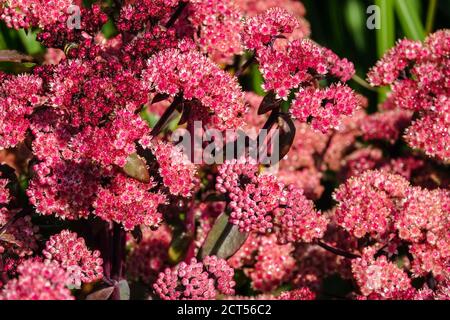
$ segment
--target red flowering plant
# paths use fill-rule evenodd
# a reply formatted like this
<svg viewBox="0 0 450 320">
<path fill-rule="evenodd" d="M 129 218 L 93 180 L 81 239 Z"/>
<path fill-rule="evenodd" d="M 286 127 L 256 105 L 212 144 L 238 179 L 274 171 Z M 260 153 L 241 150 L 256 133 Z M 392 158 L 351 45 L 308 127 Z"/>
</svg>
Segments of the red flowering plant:
<svg viewBox="0 0 450 320">
<path fill-rule="evenodd" d="M 422 41 L 401 40 L 368 73 L 369 84 L 356 76 L 353 63 L 312 40 L 303 4 L 293 0 L 196 0 L 88 1 L 49 1 L 1 0 L 0 18 L 9 29 L 27 29 L 46 50 L 45 56 L 33 56 L 10 50 L 0 50 L 0 59 L 16 66 L 0 75 L 0 300 L 80 299 L 162 299 L 166 300 L 245 299 L 311 300 L 337 297 L 328 291 L 327 283 L 334 280 L 345 289 L 338 298 L 365 299 L 450 299 L 450 199 L 448 165 L 450 158 L 450 32 L 442 29 Z M 351 88 L 351 78 L 370 86 L 391 86 L 391 93 L 375 113 L 367 111 L 369 100 Z M 262 82 L 257 94 L 248 89 L 246 79 L 260 75 Z"/>
</svg>

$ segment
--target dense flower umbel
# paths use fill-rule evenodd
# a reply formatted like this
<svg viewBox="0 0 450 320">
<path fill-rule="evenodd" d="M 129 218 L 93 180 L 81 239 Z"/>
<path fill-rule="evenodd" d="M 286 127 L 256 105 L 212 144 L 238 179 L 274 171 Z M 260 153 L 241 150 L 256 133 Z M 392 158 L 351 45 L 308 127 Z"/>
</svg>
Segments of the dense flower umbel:
<svg viewBox="0 0 450 320">
<path fill-rule="evenodd" d="M 277 181 L 275 176 L 263 174 L 259 174 L 258 166 L 249 160 L 243 159 L 228 161 L 219 168 L 219 175 L 216 186 L 217 190 L 223 193 L 228 193 L 230 199 L 229 208 L 231 211 L 230 222 L 238 226 L 242 232 L 256 231 L 262 233 L 270 232 L 273 228 L 273 212 L 279 205 L 282 194 L 283 184 Z"/>
<path fill-rule="evenodd" d="M 236 2 L 246 16 L 252 17 L 256 15 L 260 14 L 272 8 L 281 8 L 285 10 L 291 14 L 295 16 L 299 23 L 292 33 L 289 38 L 294 38 L 298 39 L 306 37 L 310 34 L 310 27 L 308 23 L 304 17 L 306 13 L 305 7 L 300 1 L 290 0 L 268 0 L 264 1 L 254 0 L 236 0 Z"/>
<path fill-rule="evenodd" d="M 302 87 L 313 87 L 315 81 L 327 76 L 332 76 L 337 78 L 344 82 L 348 81 L 353 75 L 355 71 L 353 65 L 345 59 L 341 59 L 335 54 L 329 50 L 321 47 L 308 39 L 302 40 L 295 40 L 280 48 L 277 46 L 270 46 L 262 47 L 256 51 L 258 60 L 260 63 L 260 68 L 265 80 L 264 87 L 266 91 L 274 90 L 281 98 L 286 99 L 289 95 L 291 89 Z"/>
<path fill-rule="evenodd" d="M 303 191 L 292 185 L 286 189 L 284 199 L 286 199 L 282 204 L 286 208 L 278 210 L 275 218 L 275 222 L 279 228 L 277 231 L 278 239 L 281 243 L 296 242 L 311 242 L 317 238 L 322 238 L 329 222 L 326 217 L 323 216 L 315 210 L 313 202 L 305 197 Z"/>
<path fill-rule="evenodd" d="M 148 62 L 148 66 L 143 74 L 145 86 L 149 89 L 174 96 L 181 93 L 186 100 L 198 100 L 204 108 L 204 112 L 210 115 L 210 122 L 215 128 L 220 129 L 237 128 L 242 122 L 241 116 L 246 110 L 243 93 L 237 81 L 198 52 L 184 52 L 174 49 L 170 49 L 162 52 L 152 57 Z"/>
<path fill-rule="evenodd" d="M 151 190 L 155 188 L 156 184 L 152 179 L 149 183 L 144 183 L 128 177 L 122 174 L 117 174 L 109 186 L 101 187 L 97 193 L 97 198 L 93 204 L 95 209 L 94 214 L 107 221 L 113 221 L 122 224 L 126 230 L 130 230 L 139 225 L 144 225 L 150 227 L 158 227 L 162 221 L 162 215 L 158 210 L 158 206 L 166 202 L 166 197 L 162 194 Z"/>
<path fill-rule="evenodd" d="M 18 63 L 27 75 L 0 74 L 0 162 L 14 169 L 18 179 L 7 181 L 12 173 L 8 167 L 0 167 L 0 299 L 80 299 L 119 280 L 132 282 L 132 298 L 154 289 L 153 299 L 262 299 L 303 300 L 327 296 L 326 285 L 338 277 L 355 285 L 345 298 L 366 299 L 448 299 L 450 295 L 450 178 L 445 166 L 450 158 L 450 30 L 432 33 L 424 42 L 402 40 L 369 72 L 369 82 L 375 86 L 391 86 L 391 92 L 375 113 L 367 115 L 368 100 L 352 91 L 346 84 L 356 73 L 353 64 L 307 38 L 310 33 L 302 3 L 296 0 L 191 0 L 57 1 L 0 0 L 0 18 L 8 27 L 30 29 L 48 53 L 31 57 L 12 51 L 1 52 L 2 59 L 34 62 L 32 67 Z M 277 168 L 267 168 L 249 160 L 229 160 L 222 165 L 198 165 L 168 138 L 179 114 L 179 126 L 199 139 L 206 129 L 233 130 L 225 135 L 228 144 L 244 129 L 253 140 L 261 128 L 278 128 L 283 121 L 296 129 L 295 138 L 287 133 L 280 141 L 289 151 Z M 231 248 L 237 241 L 216 236 L 225 213 L 230 224 L 249 237 L 240 248 Z M 214 256 L 196 260 L 214 240 L 237 252 L 225 261 Z M 239 84 L 251 84 L 256 67 L 261 73 L 266 97 L 243 91 Z M 43 242 L 37 228 L 44 223 L 51 235 L 58 219 L 72 220 L 59 222 L 67 229 Z M 70 28 L 71 4 L 80 5 L 80 28 Z M 114 25 L 114 35 L 102 34 L 106 23 Z M 195 120 L 203 123 L 202 132 L 195 132 Z M 103 252 L 89 250 L 84 239 Z M 424 153 L 404 147 L 404 142 Z M 145 285 L 149 290 L 135 290 Z M 206 142 L 195 149 L 206 148 Z"/>
<path fill-rule="evenodd" d="M 218 294 L 233 295 L 235 282 L 233 281 L 234 271 L 225 261 L 214 256 L 204 258 L 203 262 L 198 262 L 194 257 L 189 264 L 183 262 L 172 269 L 167 269 L 159 275 L 158 279 L 154 285 L 155 292 L 161 298 L 165 300 L 206 300 L 215 299 Z"/>
<path fill-rule="evenodd" d="M 291 254 L 293 252 L 294 248 L 292 244 L 281 245 L 277 244 L 277 240 L 276 236 L 272 235 L 271 236 L 263 237 L 259 246 L 255 264 L 253 270 L 249 271 L 252 282 L 252 287 L 256 290 L 264 292 L 270 292 L 277 288 L 284 283 L 290 280 L 293 274 L 295 267 L 295 260 Z"/>
<path fill-rule="evenodd" d="M 41 28 L 55 23 L 67 19 L 68 10 L 74 1 L 70 0 L 58 0 L 54 1 L 40 0 L 2 0 L 0 3 L 0 18 L 10 27 L 18 29 L 23 28 L 29 28 L 30 26 L 41 27 Z"/>
<path fill-rule="evenodd" d="M 169 190 L 171 194 L 186 197 L 192 196 L 191 195 L 198 183 L 196 166 L 190 161 L 187 155 L 183 152 L 182 148 L 159 140 L 152 140 L 151 137 L 146 136 L 140 140 L 140 144 L 144 147 L 150 149 L 157 160 L 159 168 L 158 171 L 163 179 L 163 183 Z"/>
<path fill-rule="evenodd" d="M 367 234 L 377 235 L 379 236 L 391 230 L 392 224 L 398 211 L 398 204 L 405 195 L 410 183 L 401 176 L 379 171 L 366 171 L 362 175 L 351 178 L 335 192 L 334 197 L 338 202 L 338 206 L 335 212 L 335 216 L 338 224 L 358 238 L 362 238 Z"/>
<path fill-rule="evenodd" d="M 87 127 L 81 132 L 72 138 L 71 146 L 76 156 L 86 158 L 92 159 L 100 163 L 104 166 L 108 166 L 114 164 L 120 167 L 124 167 L 127 162 L 127 158 L 132 154 L 136 152 L 135 141 L 139 140 L 141 137 L 149 131 L 147 124 L 137 115 L 131 112 L 122 110 L 117 112 L 113 120 L 103 127 Z"/>
<path fill-rule="evenodd" d="M 71 294 L 70 290 L 66 287 L 68 277 L 64 269 L 61 268 L 57 262 L 53 262 L 47 261 L 43 262 L 39 260 L 32 259 L 26 261 L 20 265 L 17 269 L 19 276 L 17 279 L 10 280 L 3 289 L 3 290 L 0 294 L 0 300 L 73 300 L 74 298 Z"/>
<path fill-rule="evenodd" d="M 96 250 L 92 251 L 88 249 L 83 238 L 79 238 L 76 233 L 65 230 L 60 233 L 51 237 L 46 243 L 46 247 L 43 251 L 43 255 L 47 260 L 57 262 L 67 273 L 69 283 L 77 288 L 81 286 L 82 283 L 89 283 L 101 279 L 103 276 L 103 261 L 100 256 L 100 252 Z"/>
<path fill-rule="evenodd" d="M 449 147 L 450 143 L 450 135 L 448 131 L 449 123 L 449 108 L 450 90 L 449 71 L 450 61 L 449 57 L 450 47 L 450 30 L 441 30 L 429 36 L 424 43 L 408 40 L 402 40 L 381 59 L 368 75 L 369 80 L 373 86 L 381 86 L 392 85 L 392 94 L 390 98 L 398 107 L 418 112 L 420 117 L 407 132 L 406 139 L 412 147 L 423 149 L 428 155 L 433 156 L 445 161 L 450 159 Z"/>
<path fill-rule="evenodd" d="M 191 5 L 190 7 L 191 13 L 189 18 L 195 28 L 198 28 L 198 41 L 203 51 L 209 54 L 212 60 L 218 63 L 224 62 L 227 63 L 232 62 L 233 55 L 241 54 L 243 50 L 241 38 L 241 33 L 243 28 L 241 12 L 238 9 L 233 0 L 190 0 Z"/>
<path fill-rule="evenodd" d="M 450 134 L 449 130 L 450 124 L 450 96 L 442 100 L 441 111 L 438 113 L 432 113 L 425 115 L 420 119 L 416 120 L 407 130 L 405 136 L 406 141 L 412 146 L 425 151 L 429 155 L 434 155 L 446 161 L 450 160 Z"/>
<path fill-rule="evenodd" d="M 430 272 L 438 279 L 444 279 L 450 277 L 450 236 L 448 231 L 450 227 L 450 193 L 445 190 L 435 190 L 431 191 L 415 187 L 409 190 L 403 202 L 402 210 L 396 222 L 396 226 L 401 238 L 412 243 L 411 248 L 411 252 L 414 258 L 412 266 L 412 270 L 416 275 L 421 276 L 425 275 Z"/>
<path fill-rule="evenodd" d="M 286 11 L 280 8 L 273 8 L 253 17 L 247 19 L 243 36 L 244 42 L 247 48 L 254 49 L 260 49 L 267 45 L 277 37 L 285 33 L 292 33 L 296 27 L 298 27 L 299 23 L 297 19 Z"/>
<path fill-rule="evenodd" d="M 333 85 L 324 89 L 317 89 L 311 88 L 302 89 L 297 93 L 290 112 L 295 118 L 302 122 L 307 122 L 309 118 L 312 118 L 311 125 L 313 129 L 326 133 L 331 129 L 338 129 L 341 123 L 343 117 L 352 115 L 355 110 L 360 106 L 360 101 L 351 88 L 344 85 Z"/>
<path fill-rule="evenodd" d="M 38 213 L 45 215 L 54 215 L 61 218 L 73 220 L 87 217 L 100 185 L 100 172 L 99 168 L 85 161 L 78 163 L 71 161 L 57 160 L 53 163 L 42 162 L 33 167 L 35 175 L 31 181 L 27 193 L 30 198 L 30 202 L 35 206 Z"/>
<path fill-rule="evenodd" d="M 387 299 L 395 298 L 402 293 L 411 289 L 411 281 L 407 274 L 396 266 L 395 264 L 388 261 L 385 256 L 374 258 L 374 252 L 373 248 L 369 248 L 364 253 L 363 257 L 357 259 L 352 262 L 352 268 L 353 274 L 358 284 L 363 295 L 369 295 L 373 293 L 380 295 L 382 298 Z"/>
<path fill-rule="evenodd" d="M 19 143 L 25 139 L 25 135 L 30 125 L 28 117 L 33 111 L 33 109 L 41 105 L 46 100 L 43 96 L 42 87 L 43 83 L 40 77 L 28 75 L 21 75 L 16 77 L 11 77 L 7 76 L 2 82 L 0 86 L 0 149 L 15 147 Z"/>
</svg>

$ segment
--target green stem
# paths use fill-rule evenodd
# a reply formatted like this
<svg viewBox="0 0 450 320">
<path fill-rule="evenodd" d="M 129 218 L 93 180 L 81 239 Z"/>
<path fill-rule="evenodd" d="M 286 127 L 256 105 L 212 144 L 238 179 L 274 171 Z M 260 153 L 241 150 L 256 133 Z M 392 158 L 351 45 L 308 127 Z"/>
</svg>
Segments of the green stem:
<svg viewBox="0 0 450 320">
<path fill-rule="evenodd" d="M 373 87 L 367 82 L 362 78 L 355 74 L 352 78 L 352 80 L 359 84 L 361 86 L 368 90 L 376 92 L 378 92 L 378 90 L 377 89 Z"/>
<path fill-rule="evenodd" d="M 432 32 L 434 27 L 435 18 L 438 4 L 438 0 L 429 0 L 429 4 L 428 9 L 426 24 L 426 34 L 428 34 Z"/>
</svg>

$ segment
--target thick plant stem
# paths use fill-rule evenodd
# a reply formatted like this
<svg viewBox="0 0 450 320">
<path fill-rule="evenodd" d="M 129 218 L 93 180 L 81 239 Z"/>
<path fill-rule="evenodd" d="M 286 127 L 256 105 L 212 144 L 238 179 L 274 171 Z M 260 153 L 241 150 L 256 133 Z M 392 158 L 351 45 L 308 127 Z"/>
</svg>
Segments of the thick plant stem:
<svg viewBox="0 0 450 320">
<path fill-rule="evenodd" d="M 248 68 L 252 63 L 256 61 L 256 56 L 257 55 L 253 54 L 252 55 L 242 66 L 236 73 L 235 75 L 238 79 Z"/>
<path fill-rule="evenodd" d="M 118 281 L 122 280 L 123 274 L 123 264 L 125 256 L 126 236 L 125 231 L 120 224 L 114 223 L 113 232 L 113 242 L 112 261 L 111 276 L 114 280 Z"/>
<path fill-rule="evenodd" d="M 345 257 L 346 258 L 351 259 L 355 259 L 360 258 L 360 256 L 331 246 L 320 240 L 317 240 L 317 245 L 318 245 L 324 249 L 336 255 Z"/>
<path fill-rule="evenodd" d="M 177 95 L 172 103 L 165 111 L 154 127 L 151 133 L 152 136 L 156 136 L 163 130 L 166 123 L 175 111 L 182 101 L 183 100 L 182 95 Z"/>
</svg>

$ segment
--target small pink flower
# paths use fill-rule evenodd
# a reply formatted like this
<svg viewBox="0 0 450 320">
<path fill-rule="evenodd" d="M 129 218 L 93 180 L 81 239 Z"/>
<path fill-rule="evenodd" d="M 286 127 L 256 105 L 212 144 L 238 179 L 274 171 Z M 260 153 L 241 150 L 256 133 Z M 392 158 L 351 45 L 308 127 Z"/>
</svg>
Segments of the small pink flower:
<svg viewBox="0 0 450 320">
<path fill-rule="evenodd" d="M 90 283 L 102 279 L 103 275 L 103 260 L 100 256 L 100 252 L 96 250 L 92 251 L 87 248 L 84 238 L 79 238 L 76 233 L 65 230 L 60 233 L 51 237 L 46 243 L 46 247 L 43 251 L 43 255 L 48 261 L 57 262 L 67 273 L 69 279 L 69 283 L 77 288 L 81 286 L 82 283 Z"/>
<path fill-rule="evenodd" d="M 168 300 L 214 300 L 219 293 L 229 295 L 234 295 L 234 290 L 235 282 L 233 281 L 234 271 L 223 259 L 219 259 L 214 256 L 204 258 L 204 262 L 198 262 L 194 257 L 189 264 L 182 262 L 172 269 L 167 269 L 159 275 L 158 279 L 154 285 L 155 292 L 161 299 Z"/>
<path fill-rule="evenodd" d="M 61 268 L 57 262 L 53 262 L 47 261 L 43 262 L 36 259 L 31 259 L 22 263 L 17 269 L 19 277 L 8 282 L 0 294 L 0 300 L 74 300 L 74 298 L 71 294 L 70 290 L 66 287 L 68 277 L 64 269 Z"/>
<path fill-rule="evenodd" d="M 143 225 L 154 228 L 159 227 L 162 221 L 162 215 L 159 211 L 158 206 L 166 203 L 166 198 L 163 194 L 151 191 L 157 184 L 152 180 L 148 183 L 143 183 L 131 178 L 129 178 L 122 174 L 118 174 L 108 186 L 99 188 L 96 199 L 93 203 L 94 214 L 106 221 L 113 221 L 122 224 L 125 230 L 130 230 L 139 225 Z"/>
</svg>

